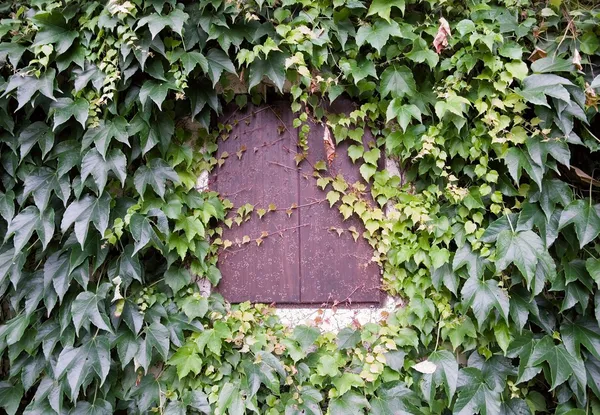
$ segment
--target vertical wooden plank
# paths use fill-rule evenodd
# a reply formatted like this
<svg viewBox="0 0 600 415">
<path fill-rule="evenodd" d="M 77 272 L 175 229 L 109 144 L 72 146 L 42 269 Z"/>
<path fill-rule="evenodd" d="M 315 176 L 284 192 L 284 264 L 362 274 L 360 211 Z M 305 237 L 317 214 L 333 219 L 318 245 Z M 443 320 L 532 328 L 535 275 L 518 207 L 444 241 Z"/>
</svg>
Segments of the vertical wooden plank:
<svg viewBox="0 0 600 415">
<path fill-rule="evenodd" d="M 312 124 L 308 139 L 309 149 L 308 162 L 303 162 L 300 177 L 300 206 L 310 204 L 300 209 L 300 223 L 311 223 L 310 227 L 300 227 L 301 261 L 301 302 L 306 303 L 326 303 L 331 304 L 335 302 L 362 303 L 379 303 L 381 299 L 380 282 L 380 267 L 371 261 L 373 249 L 362 236 L 364 228 L 359 218 L 352 217 L 345 221 L 336 207 L 330 209 L 328 201 L 312 204 L 326 197 L 326 192 L 317 187 L 316 180 L 313 176 L 313 165 L 320 160 L 326 160 L 326 153 L 323 142 L 324 126 Z M 354 165 L 346 153 L 349 143 L 343 142 L 336 148 L 336 156 L 329 171 L 334 175 L 341 174 L 349 185 L 358 181 L 364 182 L 359 173 L 359 164 Z M 361 235 L 355 243 L 350 232 L 346 231 L 340 236 L 335 232 L 328 231 L 331 227 L 347 229 L 351 226 L 355 227 Z M 331 111 L 348 113 L 353 109 L 351 101 L 341 101 Z M 374 138 L 367 131 L 363 139 L 363 144 L 367 150 L 366 143 Z"/>
<path fill-rule="evenodd" d="M 284 210 L 268 213 L 261 219 L 255 214 L 258 208 L 267 209 L 269 204 L 275 204 L 278 209 L 286 209 L 298 202 L 298 172 L 292 153 L 285 149 L 296 148 L 297 134 L 291 127 L 291 115 L 288 102 L 281 102 L 259 107 L 250 106 L 233 114 L 228 112 L 220 119 L 234 125 L 227 141 L 219 142 L 219 155 L 226 151 L 229 155 L 224 164 L 216 170 L 216 189 L 236 206 L 230 215 L 234 217 L 239 206 L 249 203 L 256 206 L 250 220 L 230 229 L 224 226 L 223 240 L 242 241 L 245 236 L 250 236 L 251 242 L 239 246 L 235 244 L 222 252 L 219 257 L 219 264 L 223 278 L 217 289 L 225 298 L 234 303 L 243 301 L 262 302 L 296 303 L 300 301 L 299 282 L 299 232 L 297 215 L 288 216 Z M 265 237 L 261 245 L 257 246 L 255 241 L 264 230 L 273 236 Z M 239 160 L 236 154 L 243 145 L 246 149 Z M 278 235 L 272 235 L 283 229 L 289 229 Z"/>
</svg>

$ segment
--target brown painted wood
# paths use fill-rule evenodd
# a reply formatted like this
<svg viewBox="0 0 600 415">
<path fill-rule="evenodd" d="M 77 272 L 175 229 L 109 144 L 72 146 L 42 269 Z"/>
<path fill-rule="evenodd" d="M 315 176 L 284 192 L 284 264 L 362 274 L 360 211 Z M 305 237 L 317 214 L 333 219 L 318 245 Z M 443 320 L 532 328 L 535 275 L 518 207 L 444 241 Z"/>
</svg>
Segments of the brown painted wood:
<svg viewBox="0 0 600 415">
<path fill-rule="evenodd" d="M 235 216 L 237 207 L 247 203 L 266 209 L 271 202 L 279 208 L 288 207 L 298 201 L 298 176 L 293 155 L 284 148 L 294 148 L 297 139 L 292 130 L 279 134 L 281 125 L 291 125 L 292 116 L 288 102 L 270 104 L 273 110 L 250 105 L 244 110 L 226 114 L 224 119 L 234 126 L 227 140 L 219 142 L 218 155 L 229 152 L 229 156 L 216 173 L 216 189 L 235 205 L 231 216 Z M 241 241 L 247 234 L 253 241 L 240 247 L 233 245 L 220 255 L 219 264 L 223 277 L 217 290 L 231 302 L 275 302 L 296 303 L 300 301 L 299 284 L 299 247 L 298 228 L 265 238 L 259 247 L 254 241 L 265 231 L 271 233 L 297 225 L 297 217 L 290 220 L 284 211 L 270 212 L 261 221 L 254 213 L 251 219 L 240 226 L 235 225 L 230 229 L 224 226 L 223 239 Z M 239 160 L 236 154 L 244 145 L 247 149 Z"/>
<path fill-rule="evenodd" d="M 346 228 L 354 225 L 361 235 L 364 229 L 359 218 L 350 218 L 346 222 L 336 208 L 329 208 L 328 202 L 315 203 L 325 198 L 326 193 L 317 187 L 312 167 L 317 161 L 326 159 L 323 143 L 324 126 L 311 124 L 308 159 L 297 168 L 294 160 L 297 150 L 298 131 L 292 127 L 293 116 L 288 102 L 276 102 L 265 106 L 226 111 L 220 121 L 235 125 L 228 139 L 219 143 L 218 156 L 226 151 L 229 156 L 213 177 L 213 187 L 234 204 L 233 217 L 238 207 L 248 202 L 265 210 L 270 203 L 276 204 L 278 211 L 268 213 L 260 220 L 255 213 L 250 220 L 230 229 L 224 226 L 223 240 L 241 241 L 246 234 L 252 239 L 252 243 L 232 246 L 220 253 L 219 264 L 223 277 L 217 289 L 232 303 L 247 301 L 286 304 L 378 304 L 381 298 L 379 266 L 369 261 L 373 250 L 361 236 L 356 242 L 347 231 L 340 236 L 329 228 Z M 342 143 L 337 149 L 337 156 L 330 170 L 333 175 L 342 174 L 348 183 L 362 181 L 358 165 L 353 165 L 347 154 L 348 143 Z M 340 99 L 330 111 L 349 113 L 354 108 L 351 102 Z M 285 229 L 280 235 L 268 236 L 259 247 L 254 241 L 264 231 L 273 234 Z M 294 204 L 300 205 L 289 217 L 285 210 Z M 246 150 L 239 161 L 236 152 L 246 145 Z M 365 147 L 372 137 L 369 133 L 363 139 Z"/>
<path fill-rule="evenodd" d="M 312 225 L 300 229 L 301 261 L 301 301 L 305 303 L 332 304 L 340 302 L 355 303 L 379 303 L 381 298 L 380 283 L 380 270 L 377 264 L 370 262 L 373 250 L 369 244 L 362 236 L 364 228 L 360 219 L 353 216 L 344 221 L 336 206 L 330 209 L 328 201 L 322 203 L 314 204 L 300 210 L 300 221 Z M 323 200 L 331 187 L 321 190 L 317 185 L 313 174 L 313 166 L 320 160 L 326 160 L 326 153 L 323 141 L 325 126 L 312 124 L 308 139 L 309 149 L 308 162 L 302 163 L 300 193 L 300 205 L 311 203 L 316 200 Z M 336 147 L 336 156 L 328 170 L 331 176 L 342 175 L 347 183 L 364 182 L 359 171 L 360 161 L 355 166 L 347 154 L 347 149 L 350 144 L 347 140 Z M 329 110 L 338 113 L 350 113 L 354 108 L 351 101 L 341 101 Z M 356 227 L 361 236 L 355 242 L 350 232 L 345 231 L 340 235 L 329 228 L 347 229 L 352 226 Z M 368 131 L 363 138 L 363 145 L 368 151 L 367 142 L 374 140 Z"/>
</svg>

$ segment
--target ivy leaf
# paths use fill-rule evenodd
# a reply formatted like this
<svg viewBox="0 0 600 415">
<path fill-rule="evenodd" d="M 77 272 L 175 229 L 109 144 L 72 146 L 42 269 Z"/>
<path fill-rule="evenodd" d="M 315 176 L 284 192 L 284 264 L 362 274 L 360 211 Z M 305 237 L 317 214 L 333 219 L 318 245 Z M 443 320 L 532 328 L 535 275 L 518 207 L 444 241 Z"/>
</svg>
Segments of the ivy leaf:
<svg viewBox="0 0 600 415">
<path fill-rule="evenodd" d="M 79 334 L 79 331 L 82 326 L 88 328 L 90 321 L 98 328 L 112 333 L 112 330 L 108 325 L 106 316 L 101 314 L 98 307 L 100 298 L 94 293 L 86 291 L 80 293 L 73 302 L 71 306 L 71 310 L 72 318 L 76 333 Z"/>
<path fill-rule="evenodd" d="M 4 240 L 6 242 L 14 234 L 13 243 L 15 252 L 20 252 L 25 246 L 39 223 L 40 211 L 34 206 L 28 206 L 19 213 L 11 222 L 8 227 Z"/>
<path fill-rule="evenodd" d="M 393 119 L 397 117 L 400 126 L 405 133 L 406 129 L 411 121 L 411 117 L 421 122 L 421 112 L 417 106 L 413 104 L 405 105 L 401 105 L 401 98 L 394 98 L 388 106 L 386 113 L 386 123 Z"/>
<path fill-rule="evenodd" d="M 159 322 L 154 322 L 144 330 L 146 335 L 145 339 L 147 346 L 150 350 L 155 349 L 161 356 L 166 361 L 169 349 L 170 341 L 170 337 L 168 329 L 164 325 Z"/>
<path fill-rule="evenodd" d="M 142 199 L 148 184 L 152 187 L 157 194 L 164 200 L 166 181 L 169 180 L 176 184 L 180 183 L 179 177 L 175 171 L 162 159 L 152 159 L 147 165 L 143 165 L 139 167 L 134 176 L 134 185 L 139 194 Z"/>
<path fill-rule="evenodd" d="M 223 71 L 231 73 L 235 75 L 236 73 L 235 67 L 229 58 L 222 50 L 218 49 L 212 49 L 208 52 L 206 57 L 209 65 L 209 69 L 208 74 L 210 78 L 213 83 L 213 87 L 216 85 L 220 78 Z"/>
<path fill-rule="evenodd" d="M 149 98 L 157 105 L 159 109 L 162 109 L 162 104 L 166 97 L 171 86 L 168 82 L 153 80 L 146 80 L 140 90 L 139 95 L 139 99 L 144 109 L 147 104 Z"/>
<path fill-rule="evenodd" d="M 37 13 L 32 19 L 36 26 L 38 26 L 40 30 L 36 32 L 36 35 L 32 47 L 50 44 L 55 44 L 55 50 L 58 55 L 65 53 L 70 47 L 79 35 L 77 31 L 68 29 L 64 17 L 57 9 L 55 12 L 49 13 Z"/>
<path fill-rule="evenodd" d="M 19 134 L 20 160 L 22 161 L 31 150 L 36 143 L 42 151 L 42 158 L 45 158 L 54 145 L 54 134 L 48 125 L 39 121 L 29 125 Z"/>
<path fill-rule="evenodd" d="M 90 146 L 91 142 L 93 141 L 99 153 L 105 158 L 110 143 L 113 138 L 120 142 L 129 146 L 127 126 L 127 121 L 122 117 L 117 117 L 111 120 L 101 120 L 99 126 L 92 129 L 88 129 L 84 135 L 82 142 L 82 149 L 85 149 Z"/>
<path fill-rule="evenodd" d="M 364 147 L 361 145 L 350 145 L 348 148 L 348 155 L 351 159 L 354 164 L 359 158 L 361 158 L 364 152 Z"/>
<path fill-rule="evenodd" d="M 513 262 L 526 279 L 528 288 L 530 288 L 535 275 L 539 256 L 541 252 L 546 251 L 544 245 L 539 236 L 532 231 L 513 232 L 512 230 L 505 230 L 499 233 L 496 245 L 496 268 L 499 273 L 504 270 Z"/>
<path fill-rule="evenodd" d="M 10 43 L 4 42 L 0 44 L 0 62 L 10 62 L 10 64 L 14 69 L 18 68 L 18 64 L 22 56 L 27 49 L 26 47 L 18 43 Z"/>
<path fill-rule="evenodd" d="M 108 172 L 111 170 L 120 181 L 122 186 L 124 186 L 127 174 L 126 173 L 127 161 L 126 157 L 121 150 L 117 149 L 111 150 L 104 159 L 96 148 L 89 150 L 83 158 L 81 166 L 81 181 L 85 182 L 86 178 L 91 174 L 95 182 L 98 189 L 98 193 L 102 194 L 108 178 Z"/>
<path fill-rule="evenodd" d="M 52 68 L 46 71 L 38 78 L 30 75 L 24 76 L 20 74 L 16 74 L 11 77 L 2 97 L 7 95 L 16 89 L 18 105 L 16 109 L 17 110 L 21 109 L 27 103 L 33 104 L 32 98 L 36 92 L 38 92 L 54 101 L 54 85 L 56 77 L 56 70 Z"/>
<path fill-rule="evenodd" d="M 600 232 L 600 204 L 593 205 L 588 201 L 579 199 L 568 205 L 561 215 L 558 228 L 560 230 L 569 225 L 574 224 L 576 234 L 580 244 L 580 248 L 582 248 L 597 237 Z"/>
<path fill-rule="evenodd" d="M 40 211 L 45 211 L 53 191 L 65 204 L 69 197 L 71 192 L 71 188 L 68 176 L 58 177 L 58 172 L 47 167 L 41 167 L 34 170 L 26 177 L 24 182 L 23 197 L 26 198 L 33 194 L 34 203 Z"/>
<path fill-rule="evenodd" d="M 176 366 L 178 377 L 180 380 L 185 377 L 191 372 L 195 375 L 198 375 L 202 369 L 202 360 L 197 352 L 197 346 L 192 343 L 187 343 L 176 351 L 171 357 L 168 362 L 168 364 Z"/>
<path fill-rule="evenodd" d="M 405 0 L 373 0 L 370 6 L 368 11 L 367 16 L 376 15 L 388 21 L 390 21 L 391 8 L 394 7 L 398 8 L 404 15 L 405 5 Z"/>
<path fill-rule="evenodd" d="M 54 253 L 53 255 L 49 256 L 44 265 L 44 286 L 48 287 L 51 283 L 60 300 L 61 303 L 68 289 L 72 278 L 70 271 L 70 262 L 68 254 Z"/>
<path fill-rule="evenodd" d="M 436 386 L 443 385 L 445 390 L 449 405 L 450 405 L 457 388 L 459 372 L 458 364 L 454 356 L 451 352 L 444 350 L 431 353 L 427 360 L 436 365 L 437 367 L 434 373 L 430 375 L 423 375 L 426 377 L 430 377 L 432 381 L 431 384 Z M 435 387 L 431 387 L 430 396 L 435 396 Z"/>
<path fill-rule="evenodd" d="M 561 337 L 566 348 L 573 356 L 580 356 L 580 346 L 583 344 L 589 352 L 593 354 L 598 359 L 600 359 L 600 330 L 597 323 L 589 319 L 584 318 L 571 323 L 564 324 L 561 328 Z"/>
<path fill-rule="evenodd" d="M 181 304 L 181 308 L 190 321 L 196 318 L 201 318 L 205 316 L 208 311 L 208 299 L 205 297 L 203 297 L 199 295 L 192 295 L 185 298 Z"/>
<path fill-rule="evenodd" d="M 534 356 L 532 356 L 532 365 L 537 366 L 546 361 L 550 369 L 551 390 L 564 383 L 571 375 L 575 376 L 580 386 L 585 389 L 586 381 L 585 369 L 583 361 L 569 353 L 563 344 L 555 345 L 552 337 L 546 336 L 537 344 L 534 350 Z"/>
<path fill-rule="evenodd" d="M 186 52 L 181 55 L 180 60 L 183 65 L 185 74 L 189 76 L 189 73 L 193 71 L 196 66 L 200 65 L 200 66 L 204 73 L 208 73 L 209 69 L 209 64 L 207 58 L 199 52 L 195 51 Z"/>
<path fill-rule="evenodd" d="M 157 13 L 143 17 L 138 21 L 137 28 L 147 25 L 149 29 L 153 40 L 166 26 L 170 27 L 173 31 L 182 36 L 183 25 L 188 19 L 189 15 L 181 10 L 175 8 L 167 15 L 161 15 Z"/>
<path fill-rule="evenodd" d="M 503 289 L 498 286 L 498 282 L 492 279 L 485 281 L 473 276 L 465 282 L 461 292 L 464 303 L 472 308 L 478 322 L 480 329 L 489 317 L 490 311 L 495 308 L 508 324 L 509 300 L 507 293 Z"/>
<path fill-rule="evenodd" d="M 15 207 L 14 203 L 15 199 L 15 193 L 11 190 L 9 190 L 5 193 L 0 192 L 0 216 L 8 223 L 10 223 L 14 216 Z"/>
<path fill-rule="evenodd" d="M 167 285 L 176 293 L 189 284 L 191 280 L 191 276 L 188 269 L 171 266 L 165 274 L 164 278 Z"/>
<path fill-rule="evenodd" d="M 100 380 L 100 385 L 104 382 L 110 370 L 110 342 L 105 335 L 91 337 L 86 343 L 78 347 L 66 346 L 61 352 L 57 361 L 55 374 L 58 380 L 65 376 L 71 391 L 71 398 L 73 401 L 78 397 L 79 390 L 92 370 L 96 373 Z"/>
<path fill-rule="evenodd" d="M 339 395 L 337 396 L 341 396 L 350 391 L 354 387 L 360 388 L 360 387 L 364 386 L 364 381 L 359 375 L 352 373 L 346 372 L 340 376 L 333 379 L 332 382 L 338 391 Z"/>
<path fill-rule="evenodd" d="M 2 381 L 0 384 L 0 406 L 5 410 L 8 415 L 15 415 L 19 408 L 24 392 L 23 386 L 19 383 L 13 384 L 7 381 Z"/>
<path fill-rule="evenodd" d="M 473 367 L 468 367 L 461 370 L 460 375 L 460 385 L 457 399 L 454 406 L 454 414 L 463 415 L 478 413 L 487 414 L 500 414 L 500 404 L 501 406 L 500 394 L 502 387 L 483 373 L 480 369 Z"/>
<path fill-rule="evenodd" d="M 282 94 L 286 75 L 285 68 L 285 55 L 282 53 L 276 52 L 271 54 L 265 59 L 257 59 L 250 65 L 248 90 L 250 91 L 253 87 L 261 83 L 263 76 L 265 76 L 272 81 Z"/>
<path fill-rule="evenodd" d="M 80 124 L 84 129 L 89 113 L 89 103 L 86 99 L 79 97 L 75 101 L 70 98 L 58 98 L 55 102 L 51 104 L 51 108 L 53 108 L 54 116 L 54 125 L 53 130 L 56 130 L 57 127 L 63 124 L 73 116 Z"/>
<path fill-rule="evenodd" d="M 413 76 L 413 72 L 407 67 L 403 65 L 401 66 L 394 64 L 385 69 L 381 76 L 381 97 L 384 98 L 391 93 L 393 98 L 401 98 L 406 95 L 411 96 L 416 93 L 416 84 Z M 397 102 L 395 105 L 399 107 L 401 103 L 399 100 L 393 100 Z M 388 111 L 387 118 L 390 119 L 389 106 Z"/>
<path fill-rule="evenodd" d="M 135 255 L 139 250 L 143 248 L 151 241 L 155 242 L 160 247 L 160 241 L 149 220 L 146 216 L 137 213 L 132 215 L 130 222 L 130 231 L 135 241 L 135 247 L 134 245 L 133 255 Z"/>
<path fill-rule="evenodd" d="M 89 195 L 84 196 L 82 199 L 73 201 L 67 208 L 63 216 L 61 224 L 61 232 L 64 234 L 69 227 L 74 224 L 75 234 L 82 248 L 83 248 L 86 238 L 89 225 L 92 222 L 102 237 L 108 227 L 108 223 L 110 211 L 110 197 L 107 193 L 103 193 L 99 198 Z"/>
<path fill-rule="evenodd" d="M 352 349 L 360 342 L 361 338 L 360 332 L 357 330 L 353 330 L 352 328 L 346 327 L 339 332 L 336 343 L 339 350 Z"/>
<path fill-rule="evenodd" d="M 358 393 L 351 391 L 340 397 L 334 398 L 330 401 L 329 410 L 329 415 L 363 415 L 363 409 L 369 408 L 369 404 L 366 398 Z"/>
<path fill-rule="evenodd" d="M 400 28 L 399 24 L 393 20 L 387 22 L 384 20 L 377 20 L 373 25 L 363 24 L 358 30 L 356 36 L 356 43 L 359 48 L 364 44 L 368 44 L 372 46 L 380 53 L 382 48 L 388 43 L 390 36 L 397 37 L 402 37 L 403 33 Z"/>
<path fill-rule="evenodd" d="M 377 390 L 377 395 L 372 397 L 369 403 L 371 407 L 368 414 L 379 415 L 400 414 L 405 415 L 421 413 L 411 402 L 418 401 L 415 397 L 415 393 L 410 390 L 401 382 L 393 382 L 386 384 L 382 384 Z"/>
<path fill-rule="evenodd" d="M 362 176 L 367 183 L 376 172 L 377 170 L 377 167 L 373 165 L 365 163 L 366 164 L 362 164 L 359 170 Z"/>
<path fill-rule="evenodd" d="M 299 343 L 303 351 L 307 352 L 321 334 L 319 330 L 314 327 L 310 327 L 303 325 L 299 325 L 295 327 L 295 328 L 291 336 L 292 339 Z"/>
</svg>

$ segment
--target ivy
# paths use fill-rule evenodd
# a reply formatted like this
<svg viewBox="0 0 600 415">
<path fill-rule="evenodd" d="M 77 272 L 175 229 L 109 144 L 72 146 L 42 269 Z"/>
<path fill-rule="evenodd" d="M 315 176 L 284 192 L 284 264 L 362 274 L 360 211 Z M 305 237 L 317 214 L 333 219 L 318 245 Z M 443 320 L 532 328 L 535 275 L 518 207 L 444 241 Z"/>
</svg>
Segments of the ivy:
<svg viewBox="0 0 600 415">
<path fill-rule="evenodd" d="M 336 414 L 600 414 L 600 296 L 596 287 L 600 280 L 600 203 L 597 190 L 599 59 L 598 11 L 592 2 L 565 2 L 395 0 L 180 1 L 10 1 L 0 5 L 0 285 L 2 298 L 0 406 L 9 414 L 95 413 Z M 334 229 L 371 242 L 387 293 L 402 297 L 404 304 L 377 324 L 344 328 L 334 335 L 309 326 L 284 327 L 266 305 L 229 304 L 216 294 L 207 296 L 197 283 L 202 278 L 217 286 L 221 278 L 216 254 L 235 243 L 222 238 L 222 226 L 234 226 L 284 210 L 289 216 L 302 206 L 236 206 L 211 190 L 196 189 L 197 178 L 234 155 L 216 153 L 232 126 L 213 123 L 225 104 L 267 103 L 273 93 L 289 96 L 300 134 L 297 163 L 306 163 L 308 124 L 323 123 L 330 134 L 326 156 L 335 158 L 343 141 L 363 180 L 356 184 L 328 171 L 328 159 L 315 163 L 314 184 L 325 192 L 322 199 L 345 218 L 358 217 L 366 229 Z M 349 114 L 330 114 L 327 107 L 343 94 L 357 103 Z M 397 166 L 397 172 L 378 168 L 382 154 Z M 270 234 L 246 236 L 239 244 L 260 243 Z M 367 129 L 374 136 L 366 151 L 361 142 Z"/>
</svg>

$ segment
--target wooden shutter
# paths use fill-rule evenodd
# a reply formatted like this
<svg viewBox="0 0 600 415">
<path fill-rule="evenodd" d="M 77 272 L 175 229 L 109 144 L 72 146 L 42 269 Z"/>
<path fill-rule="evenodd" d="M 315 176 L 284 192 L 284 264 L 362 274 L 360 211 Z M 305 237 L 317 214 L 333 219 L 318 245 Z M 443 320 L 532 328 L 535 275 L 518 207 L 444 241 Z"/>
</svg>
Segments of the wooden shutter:
<svg viewBox="0 0 600 415">
<path fill-rule="evenodd" d="M 364 229 L 359 219 L 351 218 L 345 221 L 336 208 L 330 208 L 328 202 L 314 203 L 325 198 L 326 193 L 317 187 L 312 167 L 318 160 L 327 160 L 323 143 L 324 126 L 312 125 L 308 138 L 309 150 L 308 160 L 297 167 L 294 158 L 297 151 L 298 131 L 292 127 L 293 116 L 289 102 L 277 102 L 260 107 L 250 105 L 244 109 L 226 112 L 220 120 L 234 126 L 226 141 L 219 141 L 218 156 L 227 152 L 228 156 L 223 165 L 215 170 L 212 186 L 234 204 L 233 217 L 237 208 L 247 203 L 266 210 L 270 204 L 276 205 L 277 211 L 268 213 L 261 219 L 254 213 L 249 221 L 228 228 L 224 226 L 223 239 L 233 241 L 234 245 L 222 251 L 219 257 L 219 264 L 223 277 L 217 290 L 233 303 L 246 301 L 287 304 L 313 304 L 356 303 L 377 304 L 381 300 L 379 267 L 370 261 L 373 251 L 369 244 L 361 236 L 356 243 L 348 231 L 340 236 L 329 228 L 347 229 L 353 225 L 362 235 Z M 347 154 L 347 144 L 342 143 L 337 149 L 337 155 L 330 170 L 343 176 L 348 183 L 360 182 L 359 165 L 353 165 Z M 343 101 L 338 111 L 350 112 L 352 103 Z M 255 241 L 264 231 L 269 234 L 258 247 Z M 243 241 L 245 235 L 251 238 L 251 242 L 238 246 L 237 242 Z M 364 140 L 365 150 L 367 143 L 372 137 L 366 133 Z M 290 217 L 285 211 L 295 204 Z"/>
</svg>

